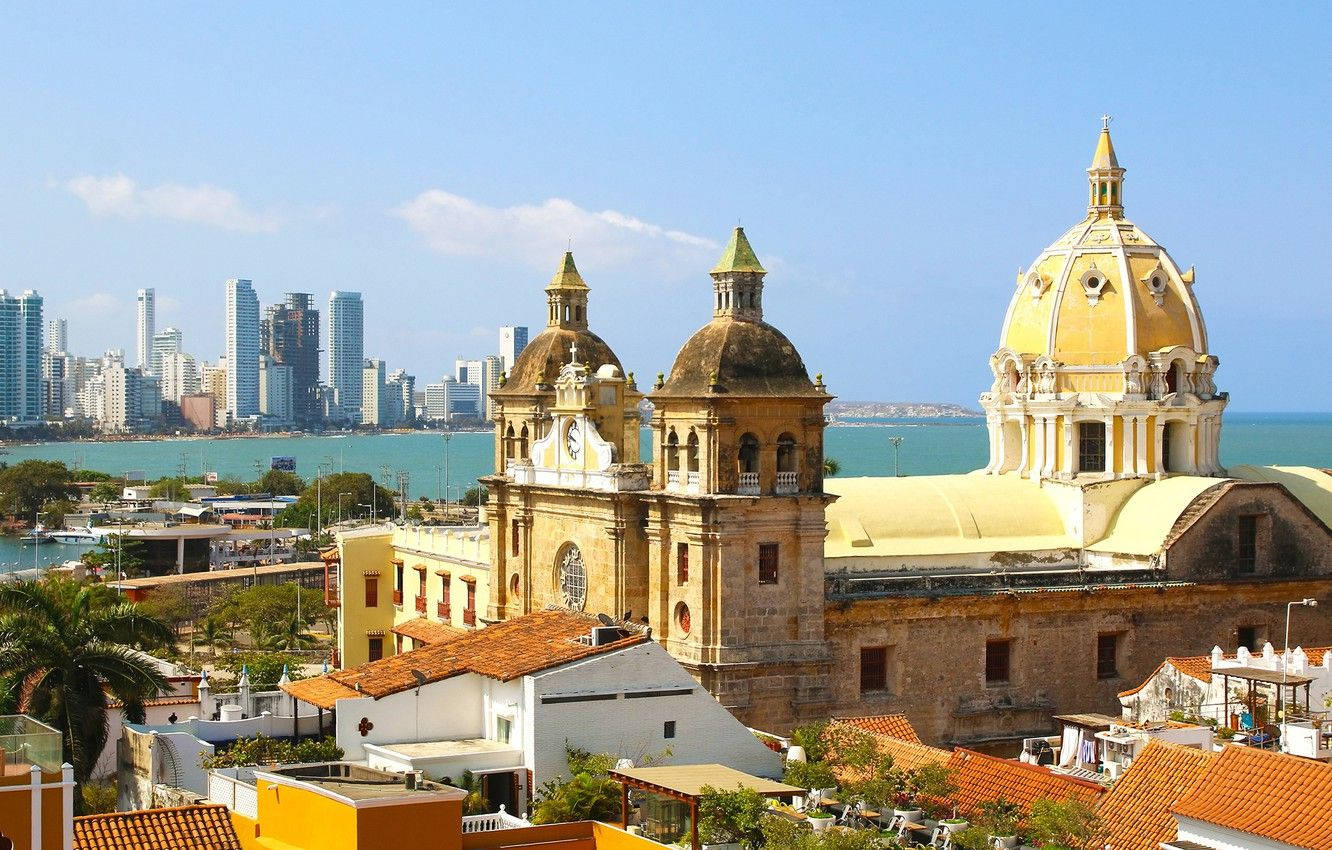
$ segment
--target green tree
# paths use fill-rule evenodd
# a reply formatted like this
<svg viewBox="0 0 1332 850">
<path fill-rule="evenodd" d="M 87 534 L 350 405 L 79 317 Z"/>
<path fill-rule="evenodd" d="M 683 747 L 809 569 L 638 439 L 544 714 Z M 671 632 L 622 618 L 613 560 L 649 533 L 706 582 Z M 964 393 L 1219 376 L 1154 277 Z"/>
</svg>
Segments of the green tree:
<svg viewBox="0 0 1332 850">
<path fill-rule="evenodd" d="M 762 822 L 768 811 L 768 800 L 755 790 L 739 788 L 725 792 L 712 786 L 704 786 L 698 804 L 698 826 L 700 838 L 705 844 L 742 843 L 747 848 L 761 847 L 763 841 Z"/>
<path fill-rule="evenodd" d="M 277 525 L 300 528 L 313 526 L 318 501 L 322 501 L 322 522 L 327 525 L 337 520 L 340 494 L 347 494 L 340 499 L 343 519 L 371 516 L 373 510 L 380 516 L 390 515 L 394 510 L 395 493 L 376 484 L 369 474 L 347 472 L 325 476 L 321 482 L 309 483 L 301 493 L 297 502 L 281 511 L 276 518 Z"/>
<path fill-rule="evenodd" d="M 299 476 L 293 472 L 276 469 L 270 469 L 262 474 L 255 483 L 255 491 L 280 496 L 299 496 L 307 487 L 306 482 Z"/>
<path fill-rule="evenodd" d="M 85 552 L 80 558 L 87 567 L 101 569 L 105 575 L 113 579 L 118 578 L 115 573 L 117 562 L 126 577 L 137 577 L 147 569 L 147 545 L 143 540 L 133 539 L 117 534 L 102 537 L 95 549 Z"/>
<path fill-rule="evenodd" d="M 48 527 L 59 527 L 63 525 L 65 516 L 78 508 L 74 500 L 62 499 L 46 503 L 40 515 L 41 522 Z"/>
<path fill-rule="evenodd" d="M 79 493 L 69 469 L 60 461 L 26 460 L 0 470 L 0 513 L 24 521 L 31 521 L 36 513 L 48 502 L 59 502 L 78 499 Z"/>
<path fill-rule="evenodd" d="M 98 597 L 85 585 L 54 579 L 42 582 L 20 581 L 0 585 L 0 680 L 6 684 L 0 689 L 12 698 L 22 691 L 26 694 L 26 711 L 62 732 L 65 759 L 72 764 L 75 782 L 85 783 L 108 738 L 107 705 L 112 697 L 133 706 L 166 689 L 167 683 L 154 666 L 130 650 L 133 645 L 156 645 L 170 639 L 170 629 L 165 623 L 145 615 L 132 603 L 94 604 Z M 10 704 L 5 710 L 14 711 L 18 706 Z"/>
<path fill-rule="evenodd" d="M 204 646 L 208 647 L 212 655 L 216 655 L 219 648 L 225 648 L 231 645 L 233 641 L 231 634 L 226 623 L 217 617 L 209 616 L 195 626 L 192 635 L 192 642 L 197 646 Z"/>
<path fill-rule="evenodd" d="M 328 620 L 330 612 L 320 591 L 309 588 L 302 588 L 293 582 L 273 585 L 262 584 L 246 588 L 232 587 L 214 597 L 209 607 L 208 615 L 237 627 L 244 627 L 251 633 L 252 642 L 258 633 L 272 634 L 274 627 L 288 623 L 296 617 L 298 592 L 300 600 L 300 619 L 303 630 L 319 620 Z"/>
<path fill-rule="evenodd" d="M 318 641 L 307 629 L 307 623 L 293 612 L 290 617 L 260 630 L 262 636 L 255 640 L 256 645 L 272 651 L 292 651 L 310 648 L 317 645 Z"/>
<path fill-rule="evenodd" d="M 243 669 L 249 673 L 252 691 L 274 690 L 285 668 L 290 680 L 296 680 L 303 677 L 299 668 L 303 661 L 299 656 L 284 652 L 258 651 L 235 652 L 221 657 L 215 667 L 226 672 L 238 681 Z"/>
<path fill-rule="evenodd" d="M 460 501 L 460 505 L 474 507 L 486 504 L 488 500 L 488 491 L 485 487 L 478 486 L 468 488 L 465 492 Z"/>
<path fill-rule="evenodd" d="M 278 763 L 310 763 L 340 760 L 345 753 L 331 736 L 316 740 L 304 740 L 294 744 L 288 740 L 271 738 L 261 734 L 251 738 L 239 738 L 224 750 L 200 759 L 201 767 L 209 769 Z"/>
<path fill-rule="evenodd" d="M 107 480 L 100 480 L 91 490 L 89 496 L 90 501 L 98 503 L 106 503 L 120 500 L 123 490 L 119 481 Z"/>
<path fill-rule="evenodd" d="M 841 468 L 838 460 L 831 457 L 825 457 L 823 464 L 825 477 L 834 477 L 838 475 Z"/>
<path fill-rule="evenodd" d="M 1048 847 L 1052 850 L 1059 848 L 1070 850 L 1089 850 L 1097 844 L 1095 840 L 1099 831 L 1099 819 L 1091 807 L 1073 798 L 1062 800 L 1041 799 L 1034 802 L 1026 822 L 1026 833 L 1042 847 Z"/>
<path fill-rule="evenodd" d="M 167 624 L 173 630 L 173 636 L 178 638 L 181 626 L 192 621 L 198 612 L 180 585 L 163 585 L 153 590 L 139 605 L 139 610 L 145 614 Z"/>
</svg>

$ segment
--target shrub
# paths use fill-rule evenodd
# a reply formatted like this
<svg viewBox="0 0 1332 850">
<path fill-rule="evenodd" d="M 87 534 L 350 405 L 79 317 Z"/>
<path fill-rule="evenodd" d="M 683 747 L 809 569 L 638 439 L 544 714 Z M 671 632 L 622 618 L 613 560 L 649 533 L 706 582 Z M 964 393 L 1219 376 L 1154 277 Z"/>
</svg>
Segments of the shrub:
<svg viewBox="0 0 1332 850">
<path fill-rule="evenodd" d="M 755 790 L 739 788 L 729 791 L 723 791 L 711 786 L 704 786 L 698 804 L 699 830 L 700 838 L 704 843 L 715 844 L 741 842 L 747 847 L 757 847 L 763 840 L 761 826 L 768 810 L 767 800 Z"/>
<path fill-rule="evenodd" d="M 345 753 L 331 736 L 316 740 L 309 739 L 296 742 L 258 735 L 253 738 L 242 738 L 237 740 L 226 750 L 201 759 L 201 767 L 208 769 L 270 764 L 323 762 L 340 760 Z"/>
</svg>

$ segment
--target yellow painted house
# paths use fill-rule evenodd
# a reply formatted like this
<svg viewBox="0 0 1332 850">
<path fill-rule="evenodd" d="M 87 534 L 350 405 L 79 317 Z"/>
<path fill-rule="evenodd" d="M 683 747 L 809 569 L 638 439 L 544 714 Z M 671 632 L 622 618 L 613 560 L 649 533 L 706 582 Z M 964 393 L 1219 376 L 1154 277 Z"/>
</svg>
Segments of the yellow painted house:
<svg viewBox="0 0 1332 850">
<path fill-rule="evenodd" d="M 478 612 L 484 612 L 488 602 L 490 563 L 489 533 L 485 526 L 451 527 L 420 526 L 406 527 L 387 525 L 368 526 L 339 534 L 336 551 L 325 556 L 331 567 L 326 588 L 329 603 L 337 606 L 339 643 L 338 666 L 349 667 L 418 647 L 481 625 Z"/>
</svg>

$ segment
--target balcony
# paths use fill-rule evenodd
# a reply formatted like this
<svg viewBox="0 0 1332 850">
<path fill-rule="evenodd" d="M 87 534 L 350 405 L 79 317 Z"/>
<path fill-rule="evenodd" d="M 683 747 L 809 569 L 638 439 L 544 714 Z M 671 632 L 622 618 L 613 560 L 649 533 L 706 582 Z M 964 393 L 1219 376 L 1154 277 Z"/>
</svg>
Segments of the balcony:
<svg viewBox="0 0 1332 850">
<path fill-rule="evenodd" d="M 36 765 L 44 772 L 50 773 L 60 771 L 62 762 L 62 735 L 55 729 L 25 715 L 0 716 L 0 776 L 26 775 L 31 766 Z"/>
<path fill-rule="evenodd" d="M 427 598 L 423 595 L 416 596 L 415 605 L 416 611 L 421 614 L 425 614 L 427 610 Z"/>
<path fill-rule="evenodd" d="M 700 473 L 697 471 L 689 471 L 687 474 L 686 484 L 691 491 L 696 492 L 700 483 Z"/>
<path fill-rule="evenodd" d="M 450 605 L 446 602 L 437 602 L 436 608 L 437 616 L 440 619 L 446 622 L 451 621 L 451 614 Z"/>
<path fill-rule="evenodd" d="M 680 486 L 682 479 L 682 473 L 678 470 L 668 470 L 666 481 L 668 487 L 673 488 L 677 488 Z"/>
<path fill-rule="evenodd" d="M 739 475 L 739 480 L 737 488 L 737 493 L 741 495 L 760 495 L 759 473 L 755 472 L 741 472 Z"/>
<path fill-rule="evenodd" d="M 393 591 L 393 605 L 401 607 L 403 603 L 403 592 L 400 588 Z"/>
<path fill-rule="evenodd" d="M 777 473 L 775 490 L 777 494 L 782 495 L 794 494 L 798 492 L 798 488 L 797 473 L 793 471 L 779 471 Z"/>
<path fill-rule="evenodd" d="M 475 626 L 476 622 L 476 610 L 469 608 L 464 610 L 463 615 L 463 623 L 467 626 Z"/>
</svg>

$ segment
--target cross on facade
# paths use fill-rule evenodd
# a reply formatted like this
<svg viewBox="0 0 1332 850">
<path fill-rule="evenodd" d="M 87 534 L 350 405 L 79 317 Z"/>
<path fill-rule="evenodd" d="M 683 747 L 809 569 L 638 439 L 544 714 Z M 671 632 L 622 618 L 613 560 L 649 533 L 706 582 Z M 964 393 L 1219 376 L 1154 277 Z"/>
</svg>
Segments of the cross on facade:
<svg viewBox="0 0 1332 850">
<path fill-rule="evenodd" d="M 571 356 L 570 363 L 577 363 L 576 354 L 577 344 L 575 339 L 571 344 Z"/>
</svg>

